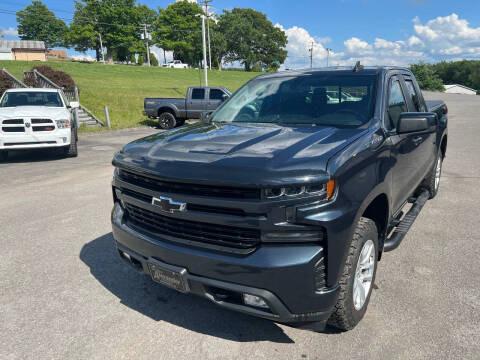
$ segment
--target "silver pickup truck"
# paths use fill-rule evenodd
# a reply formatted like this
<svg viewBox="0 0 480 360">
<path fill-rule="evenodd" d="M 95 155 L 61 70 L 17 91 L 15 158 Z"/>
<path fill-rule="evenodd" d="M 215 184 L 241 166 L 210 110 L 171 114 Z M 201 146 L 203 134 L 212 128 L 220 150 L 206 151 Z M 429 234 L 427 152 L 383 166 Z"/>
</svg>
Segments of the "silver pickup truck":
<svg viewBox="0 0 480 360">
<path fill-rule="evenodd" d="M 185 120 L 190 119 L 200 119 L 201 114 L 205 111 L 210 111 L 214 110 L 224 101 L 233 94 L 225 87 L 189 87 L 187 90 L 186 98 L 145 98 L 144 103 L 144 109 L 143 114 L 152 119 L 159 119 L 159 126 L 163 129 L 171 129 L 176 126 L 180 126 L 184 124 Z"/>
</svg>

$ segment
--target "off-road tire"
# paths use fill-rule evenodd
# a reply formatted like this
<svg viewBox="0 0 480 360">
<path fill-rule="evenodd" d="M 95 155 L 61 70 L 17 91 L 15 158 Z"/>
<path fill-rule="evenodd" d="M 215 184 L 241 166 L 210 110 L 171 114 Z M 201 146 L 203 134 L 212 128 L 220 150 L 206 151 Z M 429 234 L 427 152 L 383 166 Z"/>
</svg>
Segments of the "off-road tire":
<svg viewBox="0 0 480 360">
<path fill-rule="evenodd" d="M 443 155 L 441 151 L 439 151 L 432 168 L 428 175 L 424 180 L 420 188 L 424 188 L 428 190 L 430 195 L 429 199 L 432 199 L 437 195 L 439 187 L 440 181 L 439 179 L 439 183 L 436 187 L 436 179 L 437 163 L 440 159 L 440 178 L 441 176 L 441 171 L 443 163 Z"/>
<path fill-rule="evenodd" d="M 169 129 L 173 129 L 176 125 L 177 121 L 175 117 L 172 113 L 168 112 L 164 112 L 159 115 L 159 124 L 160 128 L 167 130 Z"/>
<path fill-rule="evenodd" d="M 63 147 L 63 153 L 65 157 L 76 157 L 78 156 L 78 152 L 77 141 L 78 143 L 77 136 L 77 131 L 73 128 L 72 127 L 71 136 L 71 140 L 70 145 Z"/>
<path fill-rule="evenodd" d="M 0 150 L 0 162 L 4 162 L 7 161 L 8 157 L 8 151 L 4 150 Z"/>
<path fill-rule="evenodd" d="M 342 330 L 349 330 L 354 328 L 360 321 L 363 317 L 367 309 L 375 279 L 377 265 L 378 243 L 378 232 L 374 221 L 362 217 L 358 223 L 350 245 L 347 257 L 339 284 L 340 288 L 339 296 L 333 312 L 328 321 L 328 324 Z M 353 291 L 356 268 L 359 256 L 364 244 L 368 240 L 372 240 L 374 244 L 374 271 L 371 285 L 363 306 L 360 310 L 356 310 L 353 301 Z"/>
</svg>

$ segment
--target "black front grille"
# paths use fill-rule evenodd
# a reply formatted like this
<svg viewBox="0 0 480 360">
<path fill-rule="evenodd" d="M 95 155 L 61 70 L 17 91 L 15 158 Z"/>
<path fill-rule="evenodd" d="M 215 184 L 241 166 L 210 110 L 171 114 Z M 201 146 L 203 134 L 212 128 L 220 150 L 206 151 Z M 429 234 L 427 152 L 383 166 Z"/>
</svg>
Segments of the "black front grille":
<svg viewBox="0 0 480 360">
<path fill-rule="evenodd" d="M 8 120 L 3 120 L 3 124 L 24 124 L 23 119 L 6 119 Z"/>
<path fill-rule="evenodd" d="M 187 240 L 203 244 L 207 244 L 240 249 L 250 249 L 256 247 L 260 241 L 260 231 L 256 229 L 250 229 L 198 222 L 176 219 L 161 215 L 127 203 L 126 207 L 129 223 L 140 230 L 144 229 L 151 233 L 160 235 L 166 235 L 180 239 Z"/>
<path fill-rule="evenodd" d="M 234 208 L 228 208 L 220 207 L 208 206 L 197 204 L 192 204 L 188 203 L 187 206 L 187 210 L 192 211 L 211 213 L 222 214 L 237 216 L 246 216 L 246 214 L 243 210 Z M 129 189 L 121 189 L 122 193 L 126 195 L 148 203 L 152 203 L 152 196 L 147 194 L 140 193 Z M 250 214 L 253 216 L 258 216 L 255 214 Z"/>
<path fill-rule="evenodd" d="M 119 175 L 120 179 L 131 184 L 142 187 L 147 188 L 160 193 L 172 193 L 221 198 L 244 199 L 260 199 L 260 189 L 250 188 L 238 188 L 221 186 L 203 185 L 173 182 L 157 180 L 146 176 L 136 174 L 122 170 L 120 170 Z"/>
<path fill-rule="evenodd" d="M 44 124 L 48 123 L 51 124 L 54 122 L 50 119 L 45 119 L 40 118 L 36 119 L 31 119 L 31 123 L 34 124 Z"/>
<path fill-rule="evenodd" d="M 48 126 L 34 126 L 32 127 L 33 131 L 51 131 L 55 130 L 54 126 L 50 125 L 46 125 Z"/>
<path fill-rule="evenodd" d="M 23 127 L 2 127 L 2 131 L 5 132 L 25 132 L 25 128 Z"/>
</svg>

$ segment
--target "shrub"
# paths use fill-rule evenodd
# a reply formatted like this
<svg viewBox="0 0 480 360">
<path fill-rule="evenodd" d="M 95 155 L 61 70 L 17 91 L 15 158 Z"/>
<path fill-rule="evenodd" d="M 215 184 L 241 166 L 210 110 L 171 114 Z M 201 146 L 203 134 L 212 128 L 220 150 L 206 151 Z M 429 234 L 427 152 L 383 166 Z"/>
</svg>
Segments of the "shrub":
<svg viewBox="0 0 480 360">
<path fill-rule="evenodd" d="M 75 87 L 75 82 L 69 74 L 62 71 L 53 69 L 49 66 L 45 65 L 38 66 L 34 66 L 31 71 L 36 70 L 56 84 L 57 86 L 65 88 L 71 88 Z M 29 85 L 31 84 L 26 84 Z"/>
<path fill-rule="evenodd" d="M 13 82 L 7 75 L 2 72 L 0 72 L 0 97 L 2 96 L 5 91 L 13 87 Z"/>
<path fill-rule="evenodd" d="M 141 54 L 139 54 L 137 64 L 138 62 L 138 65 L 142 66 L 143 64 L 143 55 Z"/>
<path fill-rule="evenodd" d="M 150 60 L 151 66 L 153 66 L 158 67 L 159 63 L 156 57 L 153 53 L 150 52 Z"/>
</svg>

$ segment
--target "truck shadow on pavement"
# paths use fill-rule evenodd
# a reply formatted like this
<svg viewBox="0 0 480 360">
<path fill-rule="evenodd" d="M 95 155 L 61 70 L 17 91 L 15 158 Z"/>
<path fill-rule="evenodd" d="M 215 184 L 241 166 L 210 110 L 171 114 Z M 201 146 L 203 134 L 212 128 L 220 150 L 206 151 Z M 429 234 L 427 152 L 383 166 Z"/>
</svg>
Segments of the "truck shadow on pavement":
<svg viewBox="0 0 480 360">
<path fill-rule="evenodd" d="M 273 322 L 226 310 L 219 307 L 200 297 L 178 293 L 153 282 L 149 277 L 139 274 L 122 262 L 115 250 L 112 233 L 108 233 L 84 245 L 81 251 L 80 258 L 90 269 L 91 274 L 106 288 L 112 293 L 119 298 L 122 304 L 156 321 L 165 321 L 192 331 L 225 339 L 239 342 L 262 341 L 269 341 L 279 343 L 294 343 L 292 339 L 283 332 L 282 328 Z"/>
<path fill-rule="evenodd" d="M 8 158 L 6 161 L 0 163 L 0 164 L 17 163 L 29 163 L 38 162 L 57 161 L 64 158 L 58 149 L 34 149 L 30 150 L 9 151 Z"/>
</svg>

